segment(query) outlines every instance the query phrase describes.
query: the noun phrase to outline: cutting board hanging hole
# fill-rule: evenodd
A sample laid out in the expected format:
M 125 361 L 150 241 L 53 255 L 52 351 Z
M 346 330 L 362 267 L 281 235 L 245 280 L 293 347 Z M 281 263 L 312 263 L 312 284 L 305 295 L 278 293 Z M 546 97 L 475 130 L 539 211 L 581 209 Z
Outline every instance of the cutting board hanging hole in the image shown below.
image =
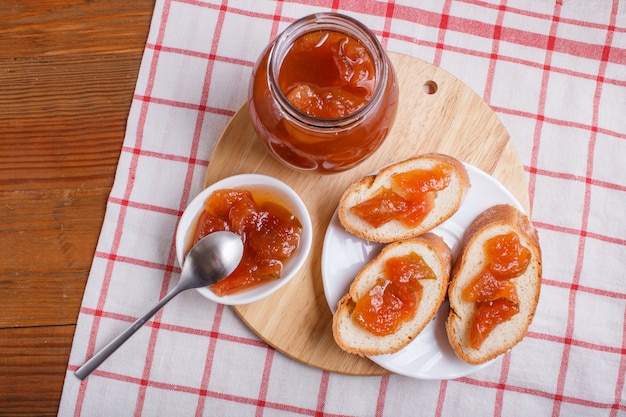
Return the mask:
M 436 82 L 432 80 L 430 80 L 425 82 L 423 86 L 423 90 L 426 94 L 431 95 L 436 93 L 438 89 L 438 86 Z

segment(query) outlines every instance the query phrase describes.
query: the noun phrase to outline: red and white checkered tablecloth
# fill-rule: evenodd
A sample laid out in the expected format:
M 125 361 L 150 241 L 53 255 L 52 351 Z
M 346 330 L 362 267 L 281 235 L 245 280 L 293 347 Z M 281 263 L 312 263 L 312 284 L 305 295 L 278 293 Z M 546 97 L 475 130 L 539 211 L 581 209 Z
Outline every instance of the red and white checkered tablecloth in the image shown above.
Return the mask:
M 138 79 L 118 169 L 81 308 L 59 411 L 60 416 L 410 416 L 626 416 L 626 1 L 544 0 L 391 0 L 369 1 L 335 0 L 157 0 Z M 518 148 L 528 179 L 532 218 L 541 237 L 544 266 L 542 293 L 535 319 L 525 340 L 492 365 L 462 379 L 427 381 L 400 376 L 358 377 L 324 372 L 287 358 L 258 339 L 228 307 L 211 303 L 194 291 L 183 292 L 87 379 L 80 381 L 73 372 L 169 290 L 178 280 L 180 268 L 175 259 L 174 234 L 178 219 L 189 201 L 200 191 L 213 147 L 230 118 L 246 99 L 251 68 L 264 46 L 293 20 L 314 12 L 331 10 L 354 16 L 372 29 L 387 50 L 411 55 L 446 69 L 482 96 L 500 117 Z

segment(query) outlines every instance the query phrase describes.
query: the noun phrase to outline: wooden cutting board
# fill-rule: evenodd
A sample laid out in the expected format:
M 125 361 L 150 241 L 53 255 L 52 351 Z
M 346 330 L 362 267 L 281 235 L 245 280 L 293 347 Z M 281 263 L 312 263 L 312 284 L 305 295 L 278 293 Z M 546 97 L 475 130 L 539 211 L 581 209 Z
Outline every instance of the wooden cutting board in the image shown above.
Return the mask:
M 345 353 L 336 346 L 332 334 L 332 316 L 324 295 L 321 272 L 321 258 L 324 235 L 342 193 L 349 184 L 387 164 L 427 152 L 439 152 L 454 156 L 462 161 L 476 166 L 499 180 L 528 211 L 529 203 L 526 178 L 516 149 L 503 125 L 488 105 L 475 93 L 454 76 L 435 66 L 408 56 L 390 53 L 390 57 L 397 73 L 400 93 L 398 115 L 387 139 L 374 155 L 357 167 L 346 172 L 326 176 L 296 171 L 286 167 L 272 157 L 257 136 L 249 120 L 247 103 L 237 112 L 225 130 L 217 145 L 207 170 L 205 187 L 224 177 L 242 173 L 258 173 L 277 177 L 289 185 L 300 195 L 310 212 L 314 230 L 313 245 L 309 258 L 297 276 L 287 285 L 270 297 L 248 305 L 233 307 L 241 319 L 262 339 L 282 353 L 304 363 L 324 370 L 355 375 L 381 375 L 389 372 L 367 359 Z

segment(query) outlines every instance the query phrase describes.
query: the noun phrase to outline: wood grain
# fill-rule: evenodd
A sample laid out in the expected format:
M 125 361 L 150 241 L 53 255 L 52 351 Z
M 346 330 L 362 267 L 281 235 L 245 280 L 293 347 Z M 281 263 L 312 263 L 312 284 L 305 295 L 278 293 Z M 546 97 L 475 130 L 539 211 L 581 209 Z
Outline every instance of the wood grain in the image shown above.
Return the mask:
M 298 192 L 310 211 L 314 230 L 313 247 L 307 262 L 296 277 L 287 285 L 270 297 L 248 305 L 235 307 L 236 311 L 248 326 L 267 342 L 283 353 L 306 364 L 326 370 L 355 375 L 379 375 L 387 372 L 370 361 L 341 351 L 334 342 L 331 329 L 332 317 L 324 296 L 320 263 L 324 234 L 341 195 L 349 184 L 389 163 L 427 152 L 439 152 L 452 155 L 465 162 L 476 166 L 495 177 L 513 193 L 522 205 L 528 209 L 528 194 L 525 176 L 518 154 L 505 128 L 495 114 L 483 100 L 459 80 L 443 70 L 425 62 L 399 54 L 389 54 L 397 72 L 400 92 L 399 111 L 394 125 L 386 141 L 376 153 L 362 164 L 347 172 L 325 176 L 295 171 L 281 164 L 268 153 L 251 126 L 246 105 L 242 107 L 229 124 L 215 150 L 208 168 L 205 185 L 234 174 L 256 172 L 280 178 Z M 424 85 L 437 88 L 435 94 L 428 94 Z
M 124 136 L 127 118 L 154 6 L 154 0 L 123 1 L 119 0 L 2 0 L 0 6 L 0 415 L 56 415 L 78 313 Z

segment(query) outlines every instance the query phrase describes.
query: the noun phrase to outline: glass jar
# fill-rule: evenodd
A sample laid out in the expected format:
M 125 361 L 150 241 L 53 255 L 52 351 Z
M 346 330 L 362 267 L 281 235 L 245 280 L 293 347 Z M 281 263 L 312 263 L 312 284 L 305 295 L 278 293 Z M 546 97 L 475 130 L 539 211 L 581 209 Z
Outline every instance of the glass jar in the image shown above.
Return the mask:
M 395 117 L 398 103 L 398 90 L 396 76 L 392 65 L 377 38 L 367 27 L 352 18 L 334 13 L 318 13 L 295 21 L 269 45 L 261 55 L 253 70 L 249 92 L 249 110 L 252 123 L 258 135 L 272 154 L 289 167 L 324 174 L 339 172 L 352 168 L 370 156 L 382 143 L 391 127 Z

